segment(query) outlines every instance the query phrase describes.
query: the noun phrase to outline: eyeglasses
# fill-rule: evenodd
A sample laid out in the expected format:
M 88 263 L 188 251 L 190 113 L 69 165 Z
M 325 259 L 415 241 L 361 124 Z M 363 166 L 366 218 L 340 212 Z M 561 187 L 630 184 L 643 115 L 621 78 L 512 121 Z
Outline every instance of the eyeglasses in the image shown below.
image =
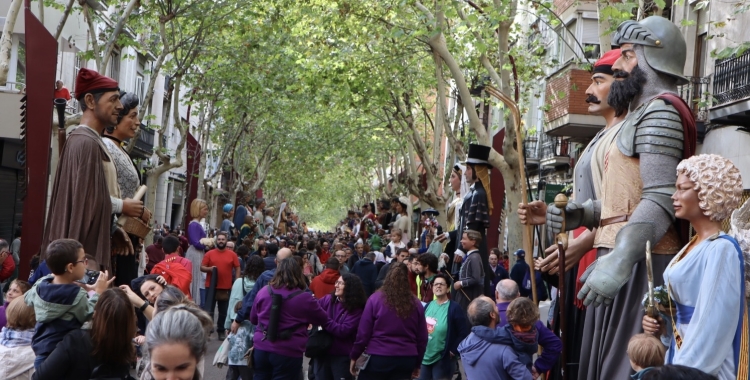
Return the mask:
M 85 259 L 74 262 L 74 265 L 77 265 L 79 263 L 84 263 L 84 265 L 87 265 L 88 261 L 88 259 L 87 258 L 83 258 Z
M 345 285 L 345 282 L 343 281 L 336 281 L 335 284 L 337 286 L 341 285 Z
M 441 286 L 441 287 L 445 287 L 448 285 L 445 283 L 433 283 L 432 286 L 434 287 Z

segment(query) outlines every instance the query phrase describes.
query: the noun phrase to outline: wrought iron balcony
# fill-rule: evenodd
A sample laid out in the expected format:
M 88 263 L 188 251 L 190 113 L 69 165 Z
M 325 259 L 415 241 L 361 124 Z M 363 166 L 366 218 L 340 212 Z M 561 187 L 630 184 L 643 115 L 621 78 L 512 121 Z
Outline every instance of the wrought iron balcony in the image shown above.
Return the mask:
M 524 138 L 523 143 L 524 148 L 525 162 L 527 166 L 537 166 L 539 165 L 538 142 L 538 137 L 535 135 L 529 135 Z
M 134 158 L 143 158 L 145 159 L 150 158 L 153 153 L 154 149 L 155 135 L 155 131 L 147 128 L 141 128 L 133 150 L 130 155 Z
M 714 89 L 714 96 L 716 100 L 716 105 L 720 105 L 726 103 L 750 97 L 750 51 L 746 51 L 742 55 L 715 60 Z
M 713 94 L 715 101 L 712 108 L 710 117 L 712 123 L 745 126 L 750 126 L 750 51 L 746 51 L 738 56 L 733 56 L 716 60 L 715 64 L 713 84 Z
M 690 106 L 697 122 L 703 122 L 707 121 L 708 115 L 708 104 L 710 96 L 709 91 L 710 77 L 685 77 L 691 82 L 689 83 L 678 87 L 678 93 L 683 100 Z
M 540 166 L 553 167 L 565 165 L 570 165 L 569 148 L 570 144 L 568 140 L 561 137 L 550 136 L 546 136 L 546 138 L 542 141 L 540 162 Z

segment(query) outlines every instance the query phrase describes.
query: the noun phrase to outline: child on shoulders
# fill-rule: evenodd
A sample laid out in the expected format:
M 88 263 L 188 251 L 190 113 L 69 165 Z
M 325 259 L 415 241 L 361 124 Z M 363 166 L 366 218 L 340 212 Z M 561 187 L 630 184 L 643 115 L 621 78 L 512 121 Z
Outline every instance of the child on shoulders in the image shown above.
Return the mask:
M 92 317 L 95 304 L 98 300 L 98 296 L 106 290 L 114 279 L 108 280 L 108 271 L 101 272 L 94 285 L 89 285 L 79 282 L 85 277 L 87 266 L 87 260 L 83 247 L 78 241 L 70 239 L 58 239 L 49 244 L 46 253 L 46 263 L 52 273 L 39 279 L 25 295 L 25 301 L 27 305 L 34 307 L 37 323 L 35 333 L 32 340 L 32 347 L 36 355 L 34 364 L 36 369 L 42 363 L 69 331 L 81 328 L 84 323 Z M 92 297 L 88 298 L 87 291 L 94 291 Z

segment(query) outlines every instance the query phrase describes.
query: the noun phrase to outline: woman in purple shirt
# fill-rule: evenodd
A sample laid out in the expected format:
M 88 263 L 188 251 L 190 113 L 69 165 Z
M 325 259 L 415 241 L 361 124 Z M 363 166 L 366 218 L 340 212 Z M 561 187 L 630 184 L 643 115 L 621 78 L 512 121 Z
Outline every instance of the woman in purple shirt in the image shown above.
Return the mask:
M 307 283 L 301 267 L 292 256 L 279 262 L 275 273 L 269 284 L 258 291 L 250 313 L 250 322 L 257 327 L 253 338 L 254 380 L 296 380 L 300 378 L 304 354 L 308 337 L 307 328 L 309 324 L 325 326 L 329 320 L 328 316 L 311 294 L 306 291 Z M 271 325 L 274 297 L 280 298 L 280 305 L 274 309 L 279 310 L 276 329 Z
M 313 359 L 313 363 L 316 380 L 339 380 L 344 379 L 349 380 L 354 379 L 349 369 L 349 355 L 354 342 L 359 324 L 367 299 L 363 285 L 359 276 L 347 273 L 340 276 L 335 283 L 334 293 L 325 296 L 318 301 L 322 309 L 326 311 L 330 321 L 322 327 L 333 336 L 333 343 L 327 354 L 322 357 Z
M 185 256 L 192 264 L 192 270 L 191 295 L 202 308 L 205 298 L 204 280 L 200 268 L 205 252 L 206 247 L 199 241 L 206 237 L 206 231 L 199 221 L 208 215 L 208 207 L 206 201 L 201 199 L 196 199 L 191 202 L 190 211 L 192 219 L 188 226 L 187 231 L 189 246 Z
M 420 302 L 411 292 L 406 265 L 402 263 L 392 262 L 382 288 L 372 295 L 368 300 L 361 318 L 356 339 L 350 354 L 350 370 L 353 375 L 359 372 L 358 380 L 401 379 L 410 379 L 419 377 L 420 369 L 428 339 L 424 310 Z M 356 362 L 364 352 L 370 356 L 366 364 L 359 366 Z

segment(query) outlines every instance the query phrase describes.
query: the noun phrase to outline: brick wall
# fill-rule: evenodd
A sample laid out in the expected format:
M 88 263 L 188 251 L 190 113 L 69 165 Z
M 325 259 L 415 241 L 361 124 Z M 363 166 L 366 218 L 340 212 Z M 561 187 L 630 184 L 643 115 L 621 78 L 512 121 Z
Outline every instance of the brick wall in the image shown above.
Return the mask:
M 548 81 L 546 89 L 546 102 L 549 106 L 549 110 L 545 113 L 547 122 L 555 120 L 568 114 L 588 114 L 588 107 L 585 102 L 586 96 L 585 92 L 589 85 L 591 75 L 588 71 L 577 69 L 569 69 L 560 73 L 555 77 Z
M 553 3 L 553 9 L 555 13 L 555 14 L 560 15 L 572 5 L 575 3 L 575 0 L 554 0 Z

